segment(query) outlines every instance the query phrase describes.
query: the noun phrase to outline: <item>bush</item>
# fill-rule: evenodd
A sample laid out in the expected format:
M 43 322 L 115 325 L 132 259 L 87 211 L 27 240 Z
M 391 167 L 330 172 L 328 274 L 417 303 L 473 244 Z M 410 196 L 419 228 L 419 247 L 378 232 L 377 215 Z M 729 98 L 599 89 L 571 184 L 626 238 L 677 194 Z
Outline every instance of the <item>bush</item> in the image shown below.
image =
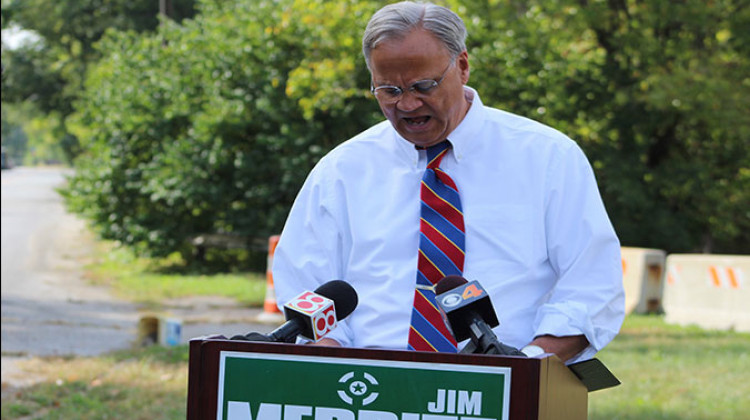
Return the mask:
M 332 147 L 383 118 L 368 91 L 370 80 L 360 51 L 361 33 L 379 2 L 328 2 L 321 0 L 227 2 L 204 0 L 195 19 L 178 24 L 165 21 L 154 35 L 110 31 L 98 47 L 105 57 L 89 72 L 82 100 L 76 104 L 75 130 L 85 151 L 76 163 L 77 171 L 65 193 L 69 207 L 91 219 L 104 238 L 117 240 L 147 255 L 164 256 L 179 248 L 189 255 L 188 239 L 209 232 L 239 236 L 249 241 L 279 233 L 298 188 L 315 162 Z M 450 2 L 468 24 L 472 74 L 470 84 L 480 92 L 485 103 L 545 122 L 578 140 L 592 162 L 605 203 L 624 245 L 662 248 L 670 252 L 703 251 L 750 254 L 750 245 L 741 235 L 750 229 L 750 161 L 746 142 L 750 135 L 749 31 L 741 31 L 750 19 L 750 13 L 733 2 L 579 2 L 559 0 L 522 2 Z
M 76 124 L 86 152 L 76 163 L 77 171 L 65 193 L 71 208 L 93 220 L 103 237 L 136 247 L 142 254 L 162 256 L 182 247 L 190 238 L 203 233 L 221 233 L 261 239 L 280 231 L 294 197 L 312 166 L 328 149 L 380 118 L 376 104 L 368 96 L 369 79 L 354 32 L 364 25 L 366 5 L 333 5 L 326 2 L 267 1 L 235 4 L 204 2 L 196 19 L 179 25 L 166 21 L 154 37 L 127 32 L 111 32 L 98 47 L 107 54 L 88 77 L 84 99 L 79 103 Z

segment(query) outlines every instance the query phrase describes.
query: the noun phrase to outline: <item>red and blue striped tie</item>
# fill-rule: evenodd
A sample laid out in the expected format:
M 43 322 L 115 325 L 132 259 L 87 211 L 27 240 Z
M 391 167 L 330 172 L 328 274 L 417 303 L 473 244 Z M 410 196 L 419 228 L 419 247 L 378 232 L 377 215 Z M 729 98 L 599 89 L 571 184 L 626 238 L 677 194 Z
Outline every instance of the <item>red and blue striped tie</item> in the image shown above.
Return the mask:
M 461 275 L 463 271 L 465 242 L 465 231 L 461 204 L 457 187 L 451 178 L 439 168 L 440 163 L 450 146 L 448 140 L 427 148 L 428 164 L 421 183 L 421 213 L 417 281 L 408 342 L 410 350 L 422 351 L 457 352 L 457 343 L 445 323 L 441 314 L 436 305 L 434 285 L 447 275 Z

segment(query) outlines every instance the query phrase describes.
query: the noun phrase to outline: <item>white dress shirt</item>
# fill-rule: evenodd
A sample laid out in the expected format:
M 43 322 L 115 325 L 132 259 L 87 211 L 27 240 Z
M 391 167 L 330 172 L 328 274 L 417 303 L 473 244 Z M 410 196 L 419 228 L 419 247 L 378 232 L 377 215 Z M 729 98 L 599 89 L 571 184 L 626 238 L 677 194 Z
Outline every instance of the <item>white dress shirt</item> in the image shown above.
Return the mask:
M 591 345 L 569 362 L 588 359 L 610 342 L 618 332 L 624 317 L 624 299 L 619 242 L 603 206 L 592 169 L 578 145 L 560 132 L 534 121 L 483 105 L 476 91 L 466 88 L 474 100 L 465 118 L 449 136 L 452 147 L 440 166 L 458 185 L 464 212 L 466 236 L 464 278 L 478 281 L 488 291 L 501 324 L 493 329 L 502 343 L 521 349 L 536 336 L 547 334 L 562 336 L 584 334 Z M 273 275 L 277 300 L 281 306 L 303 291 L 316 289 L 320 284 L 336 279 L 348 281 L 358 293 L 359 304 L 352 314 L 327 336 L 349 347 L 406 349 L 417 271 L 420 207 L 420 182 L 426 166 L 426 156 L 398 134 L 386 120 L 336 147 L 314 167 L 296 198 L 274 254 Z

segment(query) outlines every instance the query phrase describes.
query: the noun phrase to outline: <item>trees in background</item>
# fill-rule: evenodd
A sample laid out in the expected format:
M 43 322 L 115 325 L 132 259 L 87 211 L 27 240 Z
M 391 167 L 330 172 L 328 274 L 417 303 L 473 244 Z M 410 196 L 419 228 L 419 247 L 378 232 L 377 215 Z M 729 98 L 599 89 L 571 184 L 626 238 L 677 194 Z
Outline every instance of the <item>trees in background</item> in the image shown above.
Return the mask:
M 474 66 L 472 81 L 493 104 L 539 120 L 564 131 L 581 144 L 593 163 L 606 206 L 624 245 L 652 247 L 675 252 L 750 253 L 750 130 L 750 6 L 747 2 L 688 0 L 676 2 L 647 1 L 557 0 L 553 1 L 500 1 L 462 2 L 473 23 L 471 54 Z
M 290 0 L 243 2 L 202 0 L 194 19 L 163 24 L 155 32 L 111 31 L 92 49 L 97 58 L 73 102 L 66 127 L 80 139 L 82 152 L 66 194 L 71 207 L 91 219 L 104 237 L 120 241 L 152 255 L 165 255 L 182 247 L 194 235 L 217 232 L 244 237 L 264 237 L 279 232 L 296 192 L 314 163 L 332 147 L 382 118 L 369 92 L 369 76 L 360 53 L 361 33 L 371 13 L 383 4 L 375 1 L 333 2 L 318 0 Z M 749 253 L 750 203 L 750 56 L 750 10 L 739 1 L 684 0 L 679 2 L 575 0 L 447 1 L 464 17 L 469 28 L 470 82 L 488 104 L 533 118 L 560 129 L 580 143 L 592 161 L 608 211 L 624 245 L 660 248 L 672 252 Z
M 71 207 L 95 222 L 104 237 L 121 241 L 151 255 L 165 255 L 182 248 L 189 256 L 188 240 L 202 234 L 219 233 L 249 239 L 279 233 L 290 205 L 313 163 L 332 147 L 379 119 L 377 105 L 368 96 L 369 76 L 359 61 L 359 30 L 372 9 L 365 5 L 337 4 L 325 1 L 268 1 L 231 3 L 203 2 L 196 20 L 164 24 L 153 37 L 114 31 L 100 45 L 101 52 L 108 52 L 90 73 L 75 118 L 76 132 L 86 152 L 76 161 L 77 173 L 66 192 Z
M 89 66 L 97 62 L 103 53 L 94 46 L 108 30 L 132 31 L 136 33 L 146 33 L 155 30 L 159 23 L 159 2 L 152 0 L 62 0 L 51 2 L 43 0 L 2 0 L 2 28 L 14 25 L 34 33 L 39 39 L 14 49 L 7 49 L 3 44 L 2 59 L 2 104 L 16 108 L 12 114 L 17 115 L 19 119 L 3 122 L 7 124 L 23 125 L 29 131 L 35 131 L 31 126 L 51 127 L 40 135 L 28 136 L 37 154 L 47 158 L 58 158 L 70 161 L 81 152 L 78 140 L 68 129 L 66 119 L 73 111 L 73 104 L 82 92 L 84 79 Z M 194 0 L 174 0 L 170 9 L 171 17 L 179 21 L 194 15 Z M 55 147 L 48 147 L 48 137 L 55 137 Z

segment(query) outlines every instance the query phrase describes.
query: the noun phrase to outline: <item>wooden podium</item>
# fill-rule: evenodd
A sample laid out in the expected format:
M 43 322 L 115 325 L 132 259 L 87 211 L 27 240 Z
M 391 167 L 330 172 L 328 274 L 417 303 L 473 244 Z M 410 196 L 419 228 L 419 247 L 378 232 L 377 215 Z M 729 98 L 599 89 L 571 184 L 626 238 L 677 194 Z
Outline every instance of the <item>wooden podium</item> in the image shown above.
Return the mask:
M 587 419 L 588 387 L 554 355 L 546 354 L 535 358 L 326 347 L 202 338 L 190 340 L 187 420 L 454 420 L 561 420 Z

